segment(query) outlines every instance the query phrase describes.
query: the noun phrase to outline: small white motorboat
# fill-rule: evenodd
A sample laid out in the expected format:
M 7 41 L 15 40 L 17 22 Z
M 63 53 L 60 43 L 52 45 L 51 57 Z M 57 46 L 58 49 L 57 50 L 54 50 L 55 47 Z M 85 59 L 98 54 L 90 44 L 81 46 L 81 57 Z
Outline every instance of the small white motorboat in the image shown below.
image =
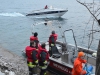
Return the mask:
M 68 10 L 69 9 L 62 9 L 54 8 L 52 6 L 39 10 L 35 10 L 25 15 L 28 16 L 41 17 L 60 17 L 65 14 Z

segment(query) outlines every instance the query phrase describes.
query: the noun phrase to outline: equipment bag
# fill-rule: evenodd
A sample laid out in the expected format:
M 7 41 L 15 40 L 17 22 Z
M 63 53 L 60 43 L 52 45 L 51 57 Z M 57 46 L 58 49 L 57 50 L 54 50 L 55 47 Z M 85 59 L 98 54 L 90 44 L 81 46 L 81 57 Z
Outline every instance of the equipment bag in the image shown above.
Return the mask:
M 91 65 L 88 66 L 86 63 L 83 69 L 87 71 L 87 74 L 84 75 L 89 75 L 93 74 L 93 66 Z

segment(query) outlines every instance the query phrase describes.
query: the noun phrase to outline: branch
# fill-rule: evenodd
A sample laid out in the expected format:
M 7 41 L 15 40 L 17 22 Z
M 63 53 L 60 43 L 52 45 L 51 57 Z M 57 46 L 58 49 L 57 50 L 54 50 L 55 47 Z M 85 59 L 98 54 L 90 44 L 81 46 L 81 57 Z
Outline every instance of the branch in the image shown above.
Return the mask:
M 90 10 L 85 4 L 77 0 L 76 1 L 86 7 L 90 13 L 95 19 L 98 23 L 100 25 L 97 18 Z
M 96 17 L 100 15 L 100 13 L 96 16 Z
M 99 7 L 96 12 L 95 10 L 95 15 L 97 11 L 98 12 L 100 9 Z M 97 14 L 96 18 L 98 16 Z
M 98 30 L 92 30 L 90 31 L 94 31 L 86 36 L 88 36 L 94 33 L 99 32 L 100 32 L 100 30 L 96 31 Z

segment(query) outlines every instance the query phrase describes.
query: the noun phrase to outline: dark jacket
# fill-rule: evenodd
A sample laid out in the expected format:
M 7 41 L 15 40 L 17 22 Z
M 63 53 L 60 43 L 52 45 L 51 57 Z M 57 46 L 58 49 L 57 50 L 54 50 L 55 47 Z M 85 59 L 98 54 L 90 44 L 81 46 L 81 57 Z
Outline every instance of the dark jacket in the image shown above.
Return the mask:
M 49 59 L 49 54 L 47 50 L 42 48 L 43 47 L 39 47 L 39 61 L 44 62 L 45 60 L 48 61 Z

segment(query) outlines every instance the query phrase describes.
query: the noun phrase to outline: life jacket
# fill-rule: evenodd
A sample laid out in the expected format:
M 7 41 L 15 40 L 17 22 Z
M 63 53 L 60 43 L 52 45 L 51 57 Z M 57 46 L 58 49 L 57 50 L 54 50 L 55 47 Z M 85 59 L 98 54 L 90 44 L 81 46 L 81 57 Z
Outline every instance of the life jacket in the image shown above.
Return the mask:
M 47 50 L 40 47 L 39 50 L 39 61 L 43 61 L 44 60 L 48 61 L 49 59 L 49 54 Z M 44 54 L 46 54 L 45 58 L 43 55 Z M 43 54 L 42 54 L 42 53 L 43 53 Z
M 37 59 L 38 57 L 38 51 L 35 49 L 37 48 L 33 48 L 29 46 L 27 46 L 25 50 L 27 58 L 27 61 L 30 62 L 34 62 L 35 59 L 33 58 L 32 54 L 35 50 L 37 52 L 36 56 Z
M 57 39 L 58 34 L 57 36 L 57 34 L 53 34 L 51 35 L 50 35 L 49 39 L 49 43 L 55 43 Z
M 38 40 L 38 38 L 33 36 L 31 36 L 30 39 L 30 41 Z

